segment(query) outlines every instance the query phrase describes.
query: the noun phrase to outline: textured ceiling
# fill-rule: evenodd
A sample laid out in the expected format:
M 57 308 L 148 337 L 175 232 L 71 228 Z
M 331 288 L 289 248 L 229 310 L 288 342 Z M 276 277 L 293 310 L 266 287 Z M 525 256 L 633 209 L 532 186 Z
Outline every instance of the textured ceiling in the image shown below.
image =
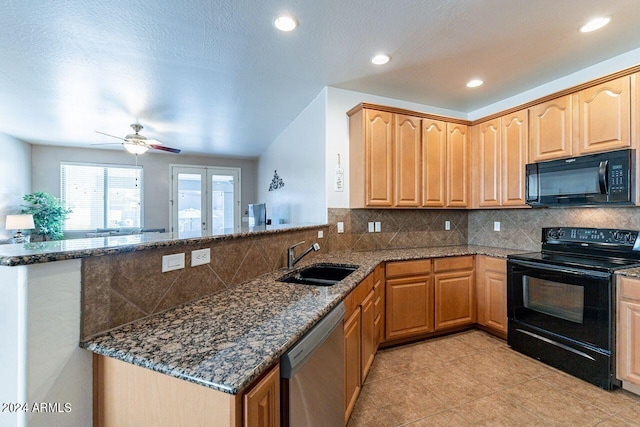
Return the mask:
M 78 146 L 109 141 L 93 131 L 99 130 L 121 136 L 130 133 L 129 124 L 138 121 L 146 127 L 142 133 L 188 152 L 232 156 L 258 156 L 326 85 L 343 88 L 445 108 L 466 113 L 628 51 L 640 47 L 640 10 L 638 0 L 603 1 L 599 0 L 256 0 L 116 0 L 101 2 L 93 0 L 0 0 L 3 9 L 0 15 L 0 132 L 31 142 Z M 612 15 L 612 24 L 595 33 L 581 35 L 576 28 L 594 15 Z M 295 16 L 301 25 L 293 33 L 281 33 L 272 26 L 273 19 L 285 11 Z M 388 52 L 394 59 L 384 67 L 372 66 L 369 58 L 376 52 Z M 463 85 L 477 75 L 485 80 L 485 85 L 473 91 Z

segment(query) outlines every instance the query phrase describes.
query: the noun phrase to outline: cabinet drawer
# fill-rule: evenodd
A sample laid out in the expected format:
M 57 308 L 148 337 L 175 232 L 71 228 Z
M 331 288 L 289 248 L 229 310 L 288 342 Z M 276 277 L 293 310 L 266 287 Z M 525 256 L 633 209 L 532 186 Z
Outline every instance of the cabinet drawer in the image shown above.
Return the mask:
M 489 257 L 490 256 L 482 256 L 483 261 L 484 263 L 484 267 L 486 271 L 491 271 L 506 274 L 506 259 Z
M 640 300 L 640 280 L 627 277 L 619 277 L 618 280 L 619 285 L 618 288 L 618 297 L 620 298 L 636 300 Z
M 458 270 L 468 270 L 473 269 L 474 265 L 474 255 L 468 256 L 460 256 L 454 257 L 438 258 L 434 260 L 434 272 L 438 273 L 439 272 Z
M 362 302 L 373 288 L 373 280 L 374 276 L 372 272 L 355 288 L 345 297 L 344 301 L 346 312 L 344 317 L 347 318 L 359 307 Z
M 390 278 L 408 276 L 416 276 L 428 274 L 431 272 L 431 262 L 430 258 L 425 260 L 399 261 L 386 263 L 386 277 Z

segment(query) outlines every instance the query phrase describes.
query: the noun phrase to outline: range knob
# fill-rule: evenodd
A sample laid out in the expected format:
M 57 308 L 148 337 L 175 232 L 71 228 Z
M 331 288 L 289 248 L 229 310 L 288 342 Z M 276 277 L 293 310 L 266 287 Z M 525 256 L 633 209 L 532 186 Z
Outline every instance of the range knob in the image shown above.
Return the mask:
M 547 233 L 548 240 L 549 239 L 555 240 L 559 238 L 564 233 L 559 229 L 549 229 Z

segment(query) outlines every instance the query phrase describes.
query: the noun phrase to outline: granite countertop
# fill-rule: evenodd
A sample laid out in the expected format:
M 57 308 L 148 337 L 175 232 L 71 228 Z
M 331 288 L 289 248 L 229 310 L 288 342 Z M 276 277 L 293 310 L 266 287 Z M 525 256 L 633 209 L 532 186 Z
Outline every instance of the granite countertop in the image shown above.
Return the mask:
M 26 265 L 56 261 L 106 255 L 118 253 L 139 251 L 157 248 L 209 243 L 213 241 L 227 240 L 245 237 L 249 235 L 262 235 L 310 229 L 326 226 L 326 224 L 307 224 L 299 225 L 285 224 L 256 227 L 245 227 L 240 232 L 191 238 L 178 238 L 175 233 L 145 233 L 117 236 L 72 239 L 56 241 L 35 242 L 20 244 L 12 244 L 0 245 L 0 266 L 13 266 Z
M 632 277 L 636 278 L 640 278 L 640 267 L 634 267 L 636 268 L 631 268 L 619 270 L 615 273 L 616 275 Z
M 283 283 L 276 280 L 286 272 L 281 270 L 258 277 L 227 291 L 220 292 L 120 327 L 81 343 L 81 347 L 102 355 L 111 357 L 227 393 L 237 394 L 274 363 L 287 350 L 367 276 L 380 262 L 478 254 L 504 258 L 511 254 L 521 252 L 517 250 L 464 245 L 455 246 L 358 252 L 331 253 L 314 257 L 313 261 L 299 263 L 301 267 L 309 263 L 328 262 L 359 265 L 358 269 L 340 283 L 330 287 L 321 287 Z

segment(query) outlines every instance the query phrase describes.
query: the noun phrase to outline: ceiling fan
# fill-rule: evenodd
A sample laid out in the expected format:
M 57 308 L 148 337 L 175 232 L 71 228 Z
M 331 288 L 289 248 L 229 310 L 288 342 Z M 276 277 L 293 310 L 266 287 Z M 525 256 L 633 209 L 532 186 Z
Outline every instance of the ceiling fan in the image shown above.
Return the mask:
M 138 133 L 143 129 L 142 125 L 136 123 L 130 125 L 135 133 L 127 135 L 123 138 L 98 131 L 96 133 L 122 140 L 122 144 L 127 151 L 132 154 L 136 154 L 136 155 L 145 153 L 148 149 L 154 149 L 178 154 L 182 150 L 164 146 L 162 142 L 154 139 L 150 139 Z M 97 146 L 102 144 L 93 144 Z

